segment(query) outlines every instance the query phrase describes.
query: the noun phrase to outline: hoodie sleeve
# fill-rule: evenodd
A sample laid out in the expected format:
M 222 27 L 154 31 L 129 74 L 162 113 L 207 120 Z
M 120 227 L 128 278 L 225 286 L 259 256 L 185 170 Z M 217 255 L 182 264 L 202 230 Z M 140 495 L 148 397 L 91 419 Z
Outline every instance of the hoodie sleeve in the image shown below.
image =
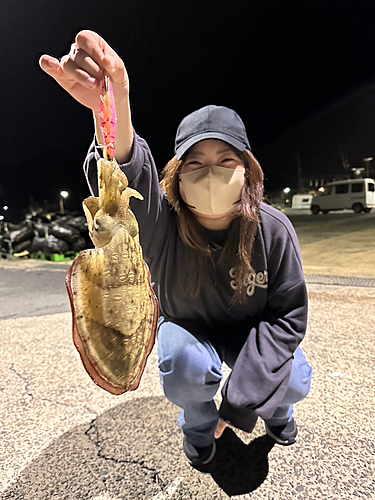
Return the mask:
M 293 228 L 288 220 L 279 217 L 275 220 L 268 214 L 262 228 L 267 253 L 269 274 L 269 291 L 267 303 L 259 322 L 250 331 L 248 337 L 222 390 L 223 400 L 220 409 L 221 418 L 246 431 L 251 431 L 257 416 L 267 419 L 272 417 L 276 409 L 280 404 L 287 390 L 291 374 L 294 353 L 305 334 L 307 321 L 307 292 L 303 273 L 298 240 Z
M 136 217 L 139 225 L 140 235 L 140 241 L 146 261 L 150 262 L 162 249 L 166 237 L 168 233 L 168 227 L 173 213 L 159 185 L 159 176 L 149 147 L 145 140 L 140 137 L 135 133 L 133 147 L 132 156 L 129 163 L 119 165 L 128 178 L 129 186 L 137 190 L 143 196 L 144 200 L 139 200 L 132 197 L 130 200 L 130 206 Z M 98 196 L 97 162 L 101 156 L 98 150 L 95 146 L 95 139 L 90 147 L 89 151 L 84 164 L 84 171 L 92 196 Z

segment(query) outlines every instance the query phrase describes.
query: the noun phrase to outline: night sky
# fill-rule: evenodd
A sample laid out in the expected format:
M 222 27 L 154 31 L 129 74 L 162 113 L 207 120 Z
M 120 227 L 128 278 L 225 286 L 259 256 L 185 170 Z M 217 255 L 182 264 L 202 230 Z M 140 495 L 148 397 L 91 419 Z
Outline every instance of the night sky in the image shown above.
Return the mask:
M 57 203 L 60 190 L 65 189 L 71 193 L 67 203 L 68 209 L 79 209 L 81 200 L 89 194 L 83 177 L 82 164 L 93 135 L 91 112 L 77 103 L 38 68 L 38 58 L 44 53 L 59 57 L 65 54 L 81 29 L 92 29 L 105 38 L 125 61 L 130 78 L 132 112 L 135 129 L 150 145 L 159 169 L 172 157 L 175 131 L 181 119 L 188 113 L 206 104 L 218 104 L 234 108 L 244 120 L 254 154 L 265 150 L 274 139 L 310 116 L 362 87 L 375 81 L 375 10 L 371 1 L 351 0 L 284 1 L 272 0 L 211 1 L 129 0 L 106 2 L 75 0 L 1 0 L 0 9 L 2 86 L 1 99 L 2 114 L 0 182 L 0 204 L 27 206 L 31 195 L 35 201 Z M 273 189 L 281 182 L 277 162 L 269 158 L 263 166 L 267 179 L 266 188 Z

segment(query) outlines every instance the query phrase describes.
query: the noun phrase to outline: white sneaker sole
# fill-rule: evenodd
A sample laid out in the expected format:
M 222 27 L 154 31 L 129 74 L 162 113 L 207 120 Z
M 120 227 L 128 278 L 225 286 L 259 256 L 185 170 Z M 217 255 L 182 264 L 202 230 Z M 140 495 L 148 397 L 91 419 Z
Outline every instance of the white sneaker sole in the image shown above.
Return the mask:
M 214 440 L 212 450 L 210 455 L 203 463 L 202 461 L 202 465 L 205 465 L 212 461 L 216 453 L 216 443 Z
M 264 421 L 263 423 L 264 427 L 267 435 L 273 439 L 277 443 L 285 446 L 294 444 L 297 440 L 297 435 L 294 439 L 294 441 L 290 442 L 287 440 L 282 440 L 272 433 L 272 432 L 268 426 Z
M 188 463 L 194 467 L 198 467 L 201 466 L 206 465 L 211 462 L 214 457 L 216 453 L 216 443 L 214 440 L 211 453 L 207 459 L 199 464 L 195 464 L 188 458 L 186 454 L 185 455 Z

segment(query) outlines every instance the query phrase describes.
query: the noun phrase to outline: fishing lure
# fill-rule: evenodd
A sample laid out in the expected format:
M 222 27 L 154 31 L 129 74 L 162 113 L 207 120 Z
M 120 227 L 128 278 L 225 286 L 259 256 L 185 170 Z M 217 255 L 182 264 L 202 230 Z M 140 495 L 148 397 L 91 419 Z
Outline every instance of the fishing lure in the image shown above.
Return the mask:
M 108 75 L 105 75 L 102 85 L 102 92 L 100 96 L 101 105 L 100 106 L 100 112 L 101 128 L 104 140 L 104 157 L 108 160 L 112 161 L 114 158 L 114 149 L 116 134 L 117 117 L 113 92 L 112 84 Z

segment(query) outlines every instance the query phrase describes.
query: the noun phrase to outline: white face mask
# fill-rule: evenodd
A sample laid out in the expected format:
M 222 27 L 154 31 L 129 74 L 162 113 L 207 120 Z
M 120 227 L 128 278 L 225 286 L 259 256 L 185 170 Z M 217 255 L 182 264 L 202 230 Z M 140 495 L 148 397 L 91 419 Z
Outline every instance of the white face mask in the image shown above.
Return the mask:
M 180 191 L 183 198 L 189 207 L 193 209 L 200 214 L 207 215 L 223 215 L 233 210 L 235 203 L 240 201 L 242 187 L 244 183 L 245 173 L 245 167 L 239 166 L 234 169 L 218 166 L 209 166 L 200 168 L 190 172 L 180 174 Z

